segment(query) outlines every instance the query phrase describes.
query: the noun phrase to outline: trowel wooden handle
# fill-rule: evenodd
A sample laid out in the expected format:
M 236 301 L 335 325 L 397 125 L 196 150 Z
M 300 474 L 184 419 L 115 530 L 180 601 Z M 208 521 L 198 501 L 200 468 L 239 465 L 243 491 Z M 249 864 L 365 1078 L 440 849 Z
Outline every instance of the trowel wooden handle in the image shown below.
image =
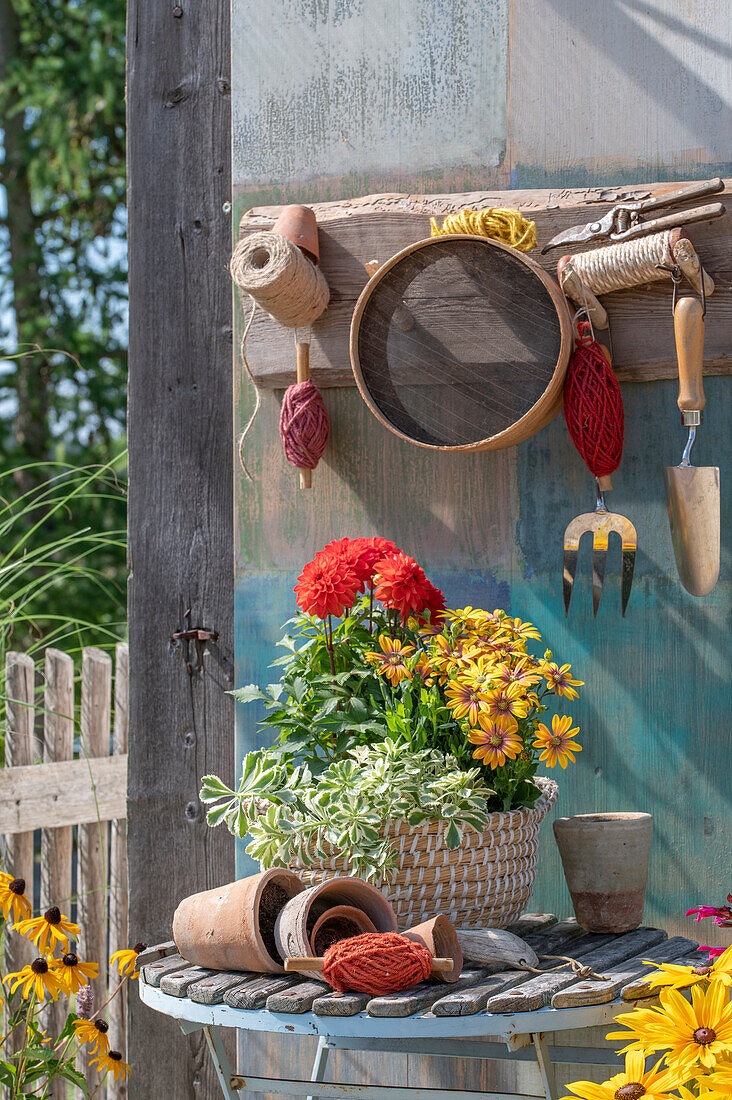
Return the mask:
M 286 972 L 299 971 L 317 971 L 322 969 L 324 959 L 321 957 L 289 957 L 284 960 L 284 968 Z M 454 967 L 454 963 L 453 959 L 445 958 L 434 958 L 432 966 L 432 973 L 439 973 L 450 972 Z
M 308 342 L 298 342 L 296 345 L 296 359 L 297 381 L 299 383 L 309 380 L 310 376 L 309 355 L 309 350 L 310 346 Z M 312 488 L 312 470 L 305 468 L 300 468 L 299 472 L 300 478 L 300 489 Z
M 679 375 L 679 394 L 677 405 L 682 412 L 697 410 L 701 411 L 705 406 L 705 398 L 703 388 L 703 357 L 704 325 L 702 305 L 699 299 L 690 296 L 682 298 L 677 302 L 674 314 L 674 325 Z

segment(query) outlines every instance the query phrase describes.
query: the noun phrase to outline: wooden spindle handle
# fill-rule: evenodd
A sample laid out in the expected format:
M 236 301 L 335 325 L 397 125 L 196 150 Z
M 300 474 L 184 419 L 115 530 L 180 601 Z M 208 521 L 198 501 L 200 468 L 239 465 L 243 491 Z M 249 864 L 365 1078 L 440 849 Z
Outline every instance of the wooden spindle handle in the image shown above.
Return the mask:
M 309 380 L 310 376 L 309 355 L 310 342 L 298 342 L 296 345 L 296 356 L 297 382 L 300 383 Z M 312 488 L 312 470 L 305 468 L 299 468 L 300 484 L 300 489 Z
M 701 411 L 705 406 L 705 398 L 703 388 L 703 358 L 704 324 L 702 305 L 699 299 L 689 296 L 680 299 L 676 305 L 674 315 L 674 326 L 679 374 L 679 394 L 677 405 L 681 412 Z
M 301 971 L 317 971 L 322 969 L 324 959 L 321 957 L 289 957 L 284 960 L 284 968 L 286 972 Z M 434 958 L 431 971 L 439 973 L 448 972 L 452 970 L 454 966 L 454 960 L 447 958 Z

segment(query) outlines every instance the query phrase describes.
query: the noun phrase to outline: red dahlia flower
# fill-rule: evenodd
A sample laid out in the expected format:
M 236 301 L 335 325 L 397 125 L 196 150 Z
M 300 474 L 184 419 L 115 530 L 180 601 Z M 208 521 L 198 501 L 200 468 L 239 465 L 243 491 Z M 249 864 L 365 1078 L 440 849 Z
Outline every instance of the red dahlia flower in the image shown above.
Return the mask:
M 419 615 L 426 609 L 430 600 L 434 600 L 436 590 L 416 561 L 399 551 L 382 559 L 377 565 L 375 595 L 386 607 L 397 609 L 405 621 L 411 613 Z
M 359 581 L 359 591 L 363 591 L 365 586 L 372 586 L 377 563 L 386 555 L 397 552 L 397 548 L 394 543 L 381 537 L 367 538 L 360 537 L 355 539 L 344 538 L 328 543 L 320 553 L 329 554 L 335 554 L 342 557 L 348 562 Z
M 349 562 L 342 556 L 321 551 L 303 570 L 294 589 L 298 606 L 305 612 L 323 619 L 328 615 L 341 616 L 345 610 L 352 606 L 359 587 L 359 581 Z

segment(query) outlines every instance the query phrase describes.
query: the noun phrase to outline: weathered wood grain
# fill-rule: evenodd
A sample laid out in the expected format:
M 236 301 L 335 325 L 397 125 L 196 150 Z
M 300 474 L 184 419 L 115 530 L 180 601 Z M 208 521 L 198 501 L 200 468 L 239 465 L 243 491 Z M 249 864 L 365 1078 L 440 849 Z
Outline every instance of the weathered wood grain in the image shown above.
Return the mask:
M 554 993 L 575 983 L 578 979 L 572 970 L 567 970 L 539 975 L 524 983 L 517 988 L 498 994 L 487 1002 L 487 1010 L 492 1013 L 535 1011 L 549 1003 Z M 620 962 L 666 939 L 666 933 L 657 929 L 639 929 L 621 936 L 614 937 L 612 941 L 588 950 L 583 941 L 577 941 L 573 955 L 584 965 L 591 966 L 599 974 L 606 968 Z
M 443 997 L 446 988 L 444 983 L 422 982 L 411 989 L 374 998 L 369 1001 L 367 1008 L 369 1015 L 380 1017 L 406 1017 L 425 1010 Z M 478 983 L 486 972 L 481 969 L 464 969 L 460 977 L 455 983 L 451 983 L 451 988 L 455 993 Z
M 159 944 L 147 947 L 140 952 L 137 957 L 137 966 L 140 968 L 151 962 L 158 961 L 166 957 L 177 953 L 177 948 L 174 941 L 170 940 Z
M 226 829 L 209 830 L 198 796 L 201 775 L 212 772 L 234 781 L 233 700 L 224 693 L 233 686 L 232 298 L 226 263 L 231 250 L 232 222 L 223 205 L 231 199 L 230 140 L 230 12 L 220 0 L 203 0 L 183 6 L 132 0 L 127 4 L 128 222 L 129 268 L 129 635 L 131 676 L 128 823 L 131 942 L 162 940 L 168 933 L 172 913 L 182 897 L 234 879 L 234 843 Z M 201 1032 L 182 1039 L 175 1022 L 151 1012 L 132 997 L 129 1010 L 130 1098 L 211 1096 L 220 1089 Z M 219 640 L 207 645 L 201 670 L 192 645 L 189 664 L 170 640 L 191 608 L 190 626 L 215 630 Z
M 621 990 L 621 998 L 625 1001 L 634 1001 L 658 996 L 658 989 L 653 989 L 645 979 L 635 979 L 624 985 Z M 696 954 L 696 949 L 690 952 L 685 945 L 671 957 L 663 961 L 685 965 L 703 964 L 705 956 Z
M 159 986 L 162 992 L 180 998 L 187 996 L 189 987 L 205 978 L 217 973 L 207 968 L 187 965 L 183 968 L 163 975 L 160 981 Z
M 311 1010 L 317 1015 L 346 1017 L 356 1015 L 364 1010 L 369 1002 L 371 995 L 362 993 L 343 993 L 334 992 L 315 998 Z
M 146 964 L 140 971 L 142 977 L 145 983 L 154 987 L 159 987 L 161 979 L 168 974 L 176 973 L 184 970 L 192 965 L 180 955 L 176 953 L 161 959 L 157 962 Z
M 347 348 L 354 304 L 368 279 L 363 265 L 371 258 L 383 262 L 412 243 L 430 236 L 429 217 L 430 211 L 494 204 L 525 209 L 536 222 L 541 245 L 556 233 L 605 213 L 612 203 L 589 199 L 587 188 L 557 195 L 556 191 L 508 192 L 444 196 L 374 195 L 363 199 L 313 205 L 320 222 L 321 268 L 331 288 L 331 304 L 314 326 L 310 357 L 312 379 L 321 387 L 354 385 Z M 613 337 L 613 366 L 620 381 L 638 381 L 677 377 L 672 324 L 669 326 L 671 282 L 644 286 L 602 297 Z M 732 374 L 732 364 L 725 335 L 732 320 L 732 280 L 727 259 L 732 238 L 732 211 L 723 218 L 689 227 L 689 233 L 707 270 L 716 280 L 716 292 L 709 301 L 704 373 Z M 282 389 L 294 380 L 294 347 L 292 334 L 259 309 L 247 338 L 247 360 L 259 386 Z M 280 208 L 257 208 L 246 213 L 239 224 L 242 235 L 273 225 Z M 570 246 L 543 257 L 536 251 L 530 255 L 553 275 L 560 255 L 586 249 Z M 656 184 L 638 189 L 646 194 L 669 189 Z M 722 199 L 729 205 L 732 181 L 728 181 Z
M 109 907 L 109 955 L 128 946 L 128 889 L 126 821 L 126 777 L 125 773 L 125 811 L 123 817 L 112 820 L 110 827 Z M 126 643 L 118 643 L 115 648 L 113 742 L 114 757 L 124 758 L 126 771 L 128 745 L 129 651 Z M 108 1017 L 112 1047 L 123 1054 L 123 1059 L 127 1062 L 127 1013 L 129 984 L 125 984 L 109 1004 Z M 127 1081 L 107 1079 L 107 1100 L 127 1100 Z
M 558 923 L 558 919 L 555 914 L 533 913 L 522 914 L 518 919 L 508 926 L 507 930 L 522 938 L 526 938 L 528 934 L 548 931 L 554 925 Z
M 266 1002 L 266 1008 L 273 1012 L 293 1013 L 298 1014 L 310 1011 L 314 1001 L 328 991 L 329 987 L 323 982 L 311 981 L 306 982 L 282 991 L 270 995 Z
M 588 979 L 579 981 L 565 990 L 559 991 L 552 996 L 552 1007 L 562 1008 L 611 1002 L 626 985 L 636 978 L 649 972 L 643 961 L 647 960 L 659 963 L 671 961 L 679 957 L 682 952 L 688 955 L 697 948 L 697 943 L 680 937 L 673 937 L 628 960 L 607 969 L 602 973 L 606 981 Z
M 484 1010 L 488 1002 L 492 997 L 518 986 L 530 978 L 528 972 L 504 971 L 495 974 L 477 984 L 457 992 L 450 992 L 432 1005 L 432 1012 L 438 1016 L 473 1015 Z
M 218 1004 L 222 1002 L 227 991 L 242 986 L 251 980 L 255 976 L 250 973 L 223 972 L 198 981 L 189 988 L 187 995 L 193 1002 L 209 1005 Z
M 56 829 L 76 823 L 88 825 L 126 816 L 127 755 L 86 760 L 82 758 L 15 768 L 0 773 L 0 828 L 9 833 L 22 832 L 39 828 Z
M 241 1009 L 254 1009 L 263 1007 L 270 996 L 302 982 L 302 978 L 298 975 L 261 975 L 251 979 L 240 986 L 228 990 L 224 995 L 224 1002 L 234 1008 Z

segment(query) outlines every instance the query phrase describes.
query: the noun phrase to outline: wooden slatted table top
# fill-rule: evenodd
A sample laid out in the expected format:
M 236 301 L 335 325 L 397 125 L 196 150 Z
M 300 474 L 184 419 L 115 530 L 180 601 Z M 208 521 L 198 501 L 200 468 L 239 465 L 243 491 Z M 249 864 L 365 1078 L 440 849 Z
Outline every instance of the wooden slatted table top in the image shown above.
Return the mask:
M 580 979 L 570 969 L 552 970 L 559 962 L 548 959 L 541 962 L 542 974 L 506 969 L 503 963 L 481 968 L 467 963 L 457 983 L 425 982 L 403 992 L 375 997 L 359 993 L 338 994 L 324 983 L 293 974 L 282 975 L 211 971 L 190 964 L 178 954 L 172 942 L 150 948 L 140 955 L 142 1001 L 182 1019 L 199 1019 L 198 1007 L 227 1006 L 238 1014 L 225 1013 L 230 1026 L 267 1030 L 267 1014 L 272 1014 L 272 1030 L 304 1030 L 282 1022 L 281 1017 L 302 1018 L 306 1013 L 318 1018 L 317 1031 L 327 1030 L 327 1016 L 338 1031 L 338 1022 L 353 1017 L 374 1020 L 389 1018 L 448 1022 L 449 1017 L 499 1017 L 555 1009 L 543 1030 L 554 1030 L 561 1016 L 565 1028 L 571 1015 L 560 1010 L 616 1005 L 653 995 L 643 980 L 650 970 L 643 962 L 690 961 L 699 944 L 683 937 L 668 938 L 664 930 L 644 927 L 620 935 L 585 933 L 574 919 L 559 920 L 550 914 L 526 914 L 509 928 L 527 941 L 539 955 L 568 955 L 610 980 Z M 605 1013 L 582 1013 L 583 1018 L 599 1017 L 575 1026 L 591 1026 L 611 1018 Z M 256 1013 L 258 1020 L 246 1020 Z

